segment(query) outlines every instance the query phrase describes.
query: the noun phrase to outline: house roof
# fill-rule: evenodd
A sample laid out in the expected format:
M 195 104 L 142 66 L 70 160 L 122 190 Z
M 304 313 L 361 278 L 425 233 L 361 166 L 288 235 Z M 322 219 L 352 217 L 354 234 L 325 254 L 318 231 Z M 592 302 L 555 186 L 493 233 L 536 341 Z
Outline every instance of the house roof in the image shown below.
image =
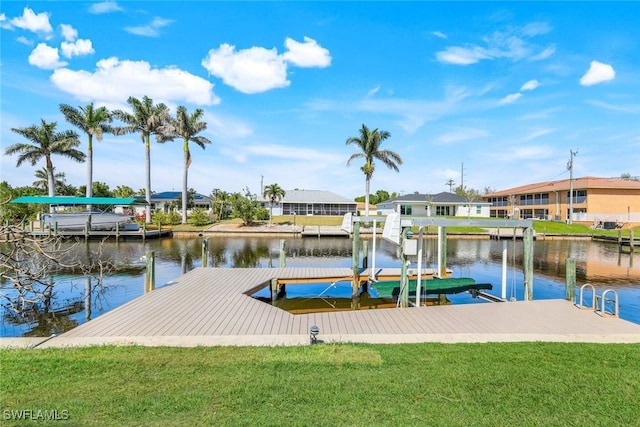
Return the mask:
M 280 201 L 280 203 L 321 203 L 344 204 L 356 205 L 356 202 L 329 191 L 317 190 L 285 190 L 285 196 Z M 257 199 L 264 202 L 269 200 L 264 197 Z
M 617 178 L 587 177 L 573 179 L 573 186 L 574 190 L 587 189 L 629 189 L 636 190 L 640 189 L 640 181 Z M 504 196 L 515 194 L 538 193 L 561 191 L 569 191 L 571 184 L 571 179 L 540 182 L 494 192 L 483 196 L 485 198 L 489 197 Z
M 155 193 L 151 195 L 151 200 L 160 201 L 164 201 L 177 200 L 181 198 L 182 192 L 178 191 L 164 191 L 166 192 Z M 194 193 L 194 201 L 209 201 L 210 199 L 209 197 L 198 193 Z

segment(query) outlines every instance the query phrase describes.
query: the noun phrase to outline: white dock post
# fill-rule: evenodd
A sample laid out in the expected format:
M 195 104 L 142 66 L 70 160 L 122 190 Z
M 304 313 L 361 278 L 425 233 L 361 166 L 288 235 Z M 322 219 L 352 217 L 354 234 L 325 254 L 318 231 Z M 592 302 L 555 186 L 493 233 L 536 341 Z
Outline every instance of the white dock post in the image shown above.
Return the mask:
M 373 233 L 372 254 L 372 261 L 371 272 L 370 276 L 371 280 L 375 281 L 376 279 L 375 275 L 376 273 L 375 266 L 376 268 L 376 242 L 377 238 L 376 229 L 376 220 L 373 220 Z
M 502 261 L 502 270 L 501 293 L 501 300 L 506 301 L 507 278 L 507 258 L 508 260 L 507 251 L 507 240 L 503 240 Z

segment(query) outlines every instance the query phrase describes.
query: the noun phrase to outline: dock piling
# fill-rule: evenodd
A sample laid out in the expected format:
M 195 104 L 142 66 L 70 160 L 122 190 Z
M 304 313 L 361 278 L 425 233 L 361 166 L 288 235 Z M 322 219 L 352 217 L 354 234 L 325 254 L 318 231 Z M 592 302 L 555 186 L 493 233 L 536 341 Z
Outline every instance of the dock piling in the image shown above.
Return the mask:
M 146 264 L 145 287 L 145 294 L 155 289 L 155 251 L 146 251 Z
M 202 262 L 201 260 L 202 267 L 208 267 L 208 263 L 209 245 L 209 237 L 205 237 L 202 242 L 202 252 L 201 256 Z
M 576 277 L 576 260 L 572 258 L 567 258 L 566 261 L 565 297 L 566 301 L 575 301 Z
M 279 250 L 279 265 L 282 269 L 286 267 L 286 243 L 284 239 L 280 239 Z

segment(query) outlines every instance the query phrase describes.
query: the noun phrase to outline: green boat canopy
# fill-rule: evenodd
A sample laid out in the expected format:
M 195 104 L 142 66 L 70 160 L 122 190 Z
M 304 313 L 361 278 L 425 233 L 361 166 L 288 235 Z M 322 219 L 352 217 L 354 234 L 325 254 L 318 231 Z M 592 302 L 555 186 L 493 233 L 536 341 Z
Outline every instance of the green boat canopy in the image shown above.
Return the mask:
M 134 197 L 128 198 L 93 197 L 85 197 L 55 196 L 51 197 L 45 196 L 22 196 L 11 201 L 11 203 L 47 204 L 54 205 L 145 205 L 147 204 L 146 200 Z

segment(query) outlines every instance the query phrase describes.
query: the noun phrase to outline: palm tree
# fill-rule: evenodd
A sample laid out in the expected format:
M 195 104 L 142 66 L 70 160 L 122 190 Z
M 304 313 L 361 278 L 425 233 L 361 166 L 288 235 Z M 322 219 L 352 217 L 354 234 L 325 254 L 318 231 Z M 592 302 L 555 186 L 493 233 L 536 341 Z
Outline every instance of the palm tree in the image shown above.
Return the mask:
M 188 169 L 191 163 L 191 157 L 189 147 L 189 142 L 192 142 L 204 149 L 206 144 L 212 143 L 207 137 L 196 135 L 207 129 L 207 123 L 201 120 L 204 113 L 203 109 L 196 109 L 190 116 L 185 106 L 179 106 L 177 110 L 176 118 L 169 116 L 167 125 L 163 128 L 160 136 L 161 142 L 170 141 L 177 137 L 183 139 L 183 153 L 184 157 L 183 172 L 182 201 L 182 223 L 187 224 L 187 199 L 188 177 Z
M 346 141 L 346 145 L 355 144 L 363 151 L 361 152 L 352 154 L 347 163 L 348 167 L 353 160 L 363 158 L 365 162 L 361 169 L 364 173 L 366 179 L 365 198 L 365 216 L 369 217 L 370 182 L 375 169 L 374 160 L 379 160 L 385 164 L 388 168 L 399 171 L 398 165 L 402 165 L 402 158 L 396 153 L 389 150 L 381 150 L 380 147 L 383 141 L 390 137 L 389 132 L 376 129 L 370 130 L 363 124 L 358 137 L 349 137 Z
M 151 194 L 150 139 L 151 135 L 155 134 L 158 141 L 161 139 L 161 130 L 168 120 L 169 110 L 167 106 L 162 103 L 154 105 L 151 98 L 144 96 L 142 101 L 134 97 L 129 97 L 127 103 L 133 108 L 133 113 L 126 112 L 121 110 L 116 110 L 112 112 L 113 117 L 119 119 L 127 125 L 120 127 L 113 128 L 115 135 L 121 135 L 132 133 L 139 132 L 143 143 L 145 146 L 145 167 L 146 175 L 145 198 L 147 202 L 146 211 L 146 223 L 151 222 L 150 200 Z
M 48 173 L 45 167 L 35 171 L 35 176 L 37 180 L 33 182 L 32 186 L 38 189 L 42 189 L 48 193 L 49 182 L 48 179 Z M 65 173 L 61 172 L 55 172 L 55 166 L 54 169 L 54 175 L 55 187 L 59 188 L 65 185 Z
M 276 202 L 281 200 L 286 194 L 285 190 L 284 190 L 276 183 L 265 186 L 263 192 L 263 197 L 268 198 L 270 203 L 270 226 L 272 223 L 272 214 L 273 206 Z
M 20 166 L 23 162 L 28 161 L 33 166 L 44 157 L 45 161 L 45 168 L 47 172 L 48 186 L 48 195 L 52 198 L 55 194 L 55 188 L 54 167 L 51 158 L 54 154 L 69 158 L 76 161 L 81 162 L 85 161 L 86 155 L 75 148 L 81 145 L 78 136 L 74 131 L 68 130 L 60 132 L 56 132 L 57 122 L 52 122 L 48 123 L 42 118 L 40 126 L 34 125 L 24 128 L 12 128 L 11 130 L 21 135 L 33 143 L 17 143 L 6 148 L 5 153 L 7 155 L 19 154 L 16 166 Z
M 111 114 L 105 107 L 94 108 L 94 103 L 90 103 L 86 106 L 76 108 L 66 104 L 60 104 L 60 110 L 67 121 L 81 130 L 88 136 L 87 155 L 87 174 L 86 197 L 92 197 L 93 179 L 93 138 L 95 137 L 97 141 L 102 141 L 103 133 L 112 133 L 113 130 L 109 124 L 113 121 Z

